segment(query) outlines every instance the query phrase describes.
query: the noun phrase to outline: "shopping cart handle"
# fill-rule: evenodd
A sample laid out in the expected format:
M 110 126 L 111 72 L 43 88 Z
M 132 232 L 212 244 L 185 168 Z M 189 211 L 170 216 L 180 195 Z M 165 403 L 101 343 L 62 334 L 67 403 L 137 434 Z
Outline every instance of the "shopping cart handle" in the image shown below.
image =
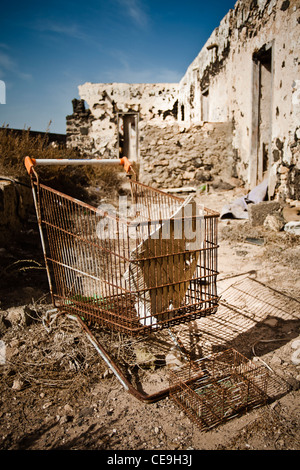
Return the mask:
M 32 173 L 32 169 L 36 164 L 36 160 L 33 158 L 28 157 L 30 156 L 26 156 L 25 159 L 25 166 L 29 175 Z
M 128 157 L 123 157 L 120 159 L 113 158 L 115 159 L 37 159 L 26 156 L 25 159 L 25 166 L 27 170 L 28 174 L 31 174 L 34 166 L 39 165 L 92 165 L 96 164 L 111 165 L 121 164 L 124 168 L 127 174 L 132 168 L 131 164 L 127 158 Z
M 128 157 L 123 157 L 120 159 L 120 163 L 124 168 L 127 174 L 131 169 L 131 164 L 127 158 Z

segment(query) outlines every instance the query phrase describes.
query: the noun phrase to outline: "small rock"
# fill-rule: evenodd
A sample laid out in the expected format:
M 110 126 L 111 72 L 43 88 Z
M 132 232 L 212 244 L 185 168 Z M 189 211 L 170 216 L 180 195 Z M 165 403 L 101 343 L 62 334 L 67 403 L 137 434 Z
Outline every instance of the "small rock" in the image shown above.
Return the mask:
M 6 345 L 4 341 L 0 340 L 0 365 L 5 365 L 6 363 Z
M 69 415 L 73 415 L 74 413 L 74 411 L 72 407 L 68 404 L 67 403 L 64 407 L 64 409 L 65 413 Z
M 6 320 L 12 325 L 18 324 L 21 322 L 23 314 L 23 308 L 22 306 L 20 307 L 13 307 L 8 309 L 7 311 Z
M 279 403 L 275 401 L 276 402 L 273 402 L 270 406 L 271 409 L 274 410 L 275 410 L 276 406 L 278 409 L 280 407 Z
M 281 365 L 283 362 L 281 358 L 276 355 L 274 355 L 270 361 L 271 364 L 274 365 Z
M 93 408 L 89 407 L 86 407 L 81 410 L 80 409 L 79 416 L 79 417 L 83 417 L 92 416 L 94 412 Z
M 12 388 L 13 390 L 20 391 L 23 387 L 24 384 L 20 378 L 16 378 L 13 383 Z
M 234 186 L 227 182 L 226 181 L 220 180 L 220 181 L 212 183 L 212 187 L 215 189 L 222 190 L 230 190 L 234 189 Z
M 108 378 L 114 375 L 111 369 L 109 368 L 103 373 L 102 377 L 104 378 Z
M 72 417 L 67 415 L 62 415 L 64 416 L 59 417 L 59 423 L 62 424 L 68 423 L 68 422 L 72 420 Z
M 41 407 L 44 409 L 45 409 L 49 408 L 52 404 L 52 402 L 48 402 L 44 403 L 45 404 Z
M 292 363 L 295 365 L 300 365 L 300 348 L 298 349 L 292 353 L 291 358 Z
M 298 235 L 300 235 L 300 221 L 291 221 L 284 225 L 284 231 L 286 231 L 293 234 Z
M 177 366 L 178 367 L 182 366 L 182 363 L 175 353 L 171 352 L 167 354 L 165 358 L 166 366 L 169 367 Z
M 285 225 L 285 221 L 281 215 L 277 213 L 273 214 L 268 214 L 265 219 L 264 223 L 264 227 L 276 232 L 278 232 L 282 230 Z
M 24 324 L 27 326 L 29 326 L 33 323 L 38 319 L 38 316 L 36 310 L 33 309 L 26 305 L 24 308 L 24 314 L 22 319 Z
M 277 201 L 265 201 L 255 204 L 248 204 L 249 222 L 251 226 L 256 226 L 263 225 L 268 215 L 274 215 L 279 213 L 281 209 L 281 204 Z
M 299 366 L 300 364 L 300 339 L 297 339 L 293 341 L 292 340 L 291 347 L 294 351 L 293 351 L 291 356 L 291 360 L 294 365 Z
M 136 347 L 134 351 L 136 356 L 136 363 L 141 367 L 152 369 L 155 369 L 157 366 L 158 359 L 155 355 L 141 347 Z
M 293 340 L 291 344 L 291 348 L 293 349 L 297 349 L 300 348 L 300 339 L 295 339 L 297 340 Z
M 294 391 L 295 391 L 299 390 L 300 386 L 300 382 L 296 379 L 293 377 L 289 377 L 287 380 L 288 383 Z
M 272 327 L 276 327 L 278 324 L 278 320 L 274 318 L 268 318 L 263 322 L 267 325 Z

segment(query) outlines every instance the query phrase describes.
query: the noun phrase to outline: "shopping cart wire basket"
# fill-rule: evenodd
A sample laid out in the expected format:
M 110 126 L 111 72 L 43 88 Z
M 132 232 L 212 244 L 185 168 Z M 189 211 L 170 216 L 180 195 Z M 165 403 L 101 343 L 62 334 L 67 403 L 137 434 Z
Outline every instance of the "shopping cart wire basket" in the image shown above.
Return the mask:
M 130 177 L 131 199 L 126 202 L 124 211 L 120 210 L 121 205 L 114 211 L 107 211 L 104 206 L 95 207 L 51 188 L 41 183 L 36 168 L 40 165 L 122 165 L 128 175 L 132 174 L 132 167 L 127 158 L 117 159 L 36 159 L 25 157 L 25 166 L 31 178 L 33 196 L 53 304 L 61 312 L 75 316 L 86 330 L 91 323 L 130 336 L 147 335 L 153 332 L 215 313 L 218 307 L 217 282 L 217 223 L 219 214 L 196 204 L 192 197 L 184 199 L 142 184 L 136 178 Z

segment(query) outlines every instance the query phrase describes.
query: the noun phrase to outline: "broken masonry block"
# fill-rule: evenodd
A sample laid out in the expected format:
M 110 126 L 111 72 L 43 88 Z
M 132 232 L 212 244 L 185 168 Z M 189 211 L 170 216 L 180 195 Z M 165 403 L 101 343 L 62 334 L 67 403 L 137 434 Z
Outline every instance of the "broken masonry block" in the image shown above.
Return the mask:
M 249 221 L 252 226 L 258 226 L 263 225 L 265 220 L 268 215 L 276 213 L 281 213 L 282 208 L 281 204 L 277 201 L 265 201 L 255 204 L 249 204 L 248 207 Z

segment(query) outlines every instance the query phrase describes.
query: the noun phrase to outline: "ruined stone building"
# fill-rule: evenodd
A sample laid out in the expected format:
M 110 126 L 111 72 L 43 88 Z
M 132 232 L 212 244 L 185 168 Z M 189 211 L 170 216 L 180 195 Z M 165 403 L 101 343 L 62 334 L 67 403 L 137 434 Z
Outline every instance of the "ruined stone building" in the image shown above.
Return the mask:
M 73 100 L 73 114 L 67 117 L 67 141 L 69 146 L 78 147 L 84 154 L 113 158 L 124 154 L 131 160 L 137 162 L 140 170 L 140 180 L 152 185 L 165 187 L 197 184 L 213 180 L 226 182 L 241 181 L 249 190 L 268 177 L 269 197 L 300 198 L 300 0 L 238 0 L 211 35 L 179 83 L 141 84 L 126 84 L 122 83 L 102 84 L 85 83 L 79 86 L 80 99 Z

